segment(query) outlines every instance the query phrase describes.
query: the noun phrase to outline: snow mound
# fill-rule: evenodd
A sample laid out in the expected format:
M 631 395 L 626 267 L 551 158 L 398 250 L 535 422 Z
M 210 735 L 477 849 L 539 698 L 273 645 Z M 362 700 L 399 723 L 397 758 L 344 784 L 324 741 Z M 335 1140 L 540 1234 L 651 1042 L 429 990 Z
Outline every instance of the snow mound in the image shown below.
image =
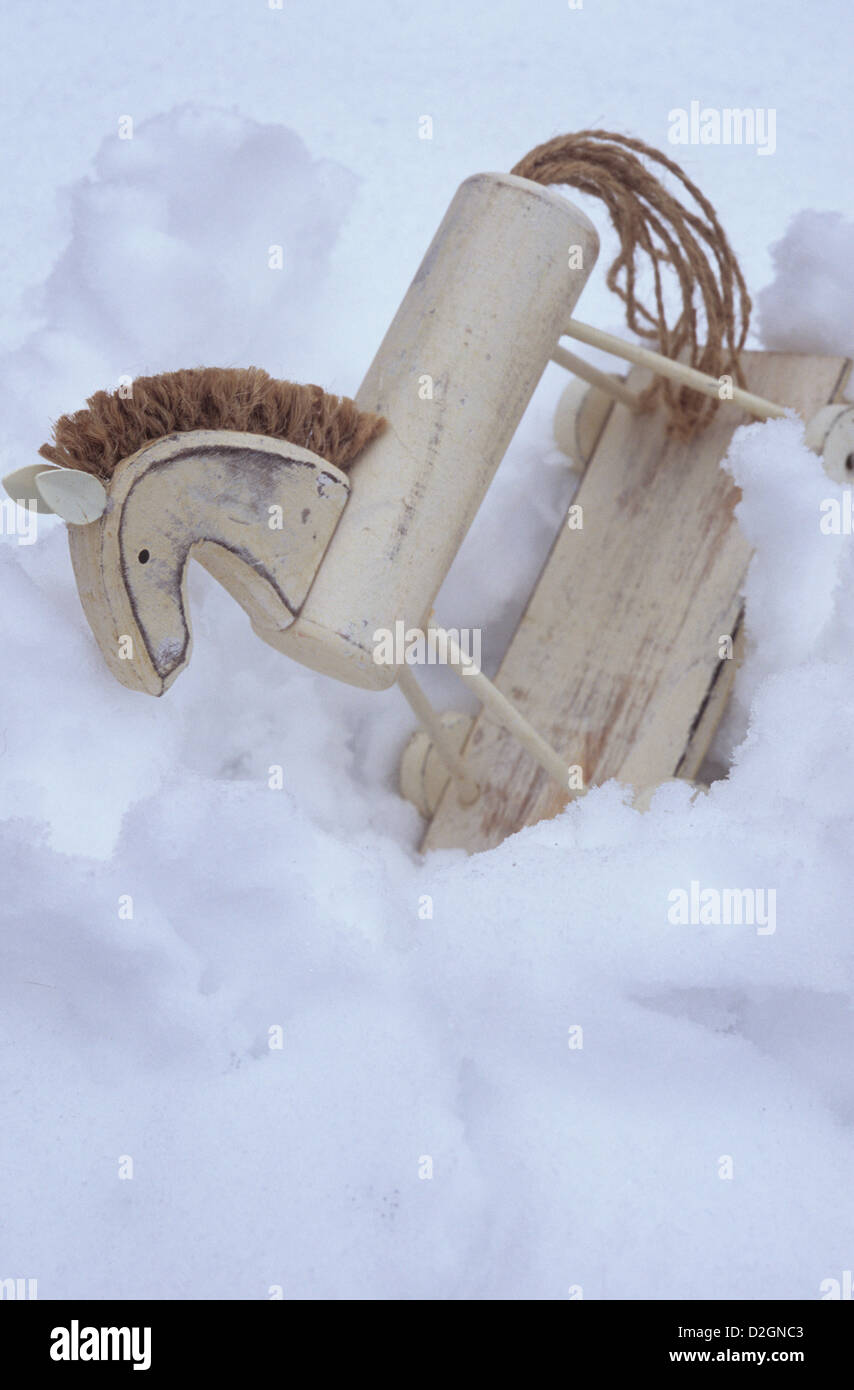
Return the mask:
M 738 515 L 756 551 L 747 582 L 749 656 L 737 682 L 733 771 L 693 803 L 688 786 L 665 785 L 642 816 L 612 784 L 485 855 L 415 855 L 419 818 L 396 794 L 395 767 L 412 719 L 396 694 L 360 694 L 295 667 L 254 639 L 242 613 L 201 571 L 190 582 L 196 649 L 190 668 L 160 702 L 121 689 L 104 670 L 78 603 L 61 525 L 47 520 L 32 546 L 7 533 L 0 546 L 4 667 L 0 807 L 5 874 L 0 941 L 0 1055 L 4 1069 L 1 1276 L 38 1277 L 40 1297 L 437 1298 L 817 1297 L 821 1281 L 851 1266 L 852 1044 L 854 693 L 851 538 L 821 533 L 817 509 L 835 490 L 788 419 L 739 431 L 727 465 L 744 492 Z M 342 310 L 322 290 L 356 181 L 345 169 L 312 159 L 293 132 L 187 106 L 140 125 L 132 141 L 104 145 L 91 178 L 71 190 L 71 241 L 41 291 L 43 325 L 5 364 L 7 450 L 25 462 L 44 436 L 46 419 L 124 373 L 249 360 L 298 377 L 302 346 L 332 340 Z M 525 422 L 438 608 L 503 637 L 570 486 L 555 470 L 525 514 L 525 471 L 548 448 L 539 406 Z M 792 288 L 816 227 L 805 213 L 762 303 L 766 332 L 801 350 L 838 351 L 850 332 L 849 233 L 833 221 L 830 258 L 809 293 Z M 673 894 L 761 890 L 774 922 L 672 921 Z M 496 575 L 495 537 L 518 538 Z M 282 271 L 266 268 L 270 244 L 283 246 Z

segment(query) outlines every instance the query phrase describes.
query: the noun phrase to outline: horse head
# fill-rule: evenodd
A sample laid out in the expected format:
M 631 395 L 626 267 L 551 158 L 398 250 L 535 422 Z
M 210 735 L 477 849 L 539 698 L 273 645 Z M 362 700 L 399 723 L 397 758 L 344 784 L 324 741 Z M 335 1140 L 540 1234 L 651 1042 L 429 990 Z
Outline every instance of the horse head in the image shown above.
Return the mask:
M 4 480 L 8 491 L 19 500 L 37 491 L 39 511 L 53 511 L 67 520 L 71 558 L 84 611 L 110 670 L 127 688 L 162 695 L 189 661 L 192 638 L 186 592 L 188 562 L 194 558 L 223 585 L 247 613 L 257 634 L 269 643 L 297 617 L 349 496 L 347 474 L 307 449 L 277 438 L 226 430 L 176 432 L 149 443 L 119 464 L 106 486 L 92 474 L 76 469 L 31 466 Z

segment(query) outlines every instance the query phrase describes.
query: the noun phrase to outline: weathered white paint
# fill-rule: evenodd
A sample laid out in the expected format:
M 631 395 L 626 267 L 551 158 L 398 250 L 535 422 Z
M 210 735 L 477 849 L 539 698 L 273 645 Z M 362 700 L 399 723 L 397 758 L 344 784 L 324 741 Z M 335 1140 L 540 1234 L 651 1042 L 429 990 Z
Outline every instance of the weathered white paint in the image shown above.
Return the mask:
M 759 419 L 782 418 L 787 414 L 787 407 L 733 385 L 728 396 L 720 397 L 721 384 L 719 380 L 690 366 L 571 318 L 564 326 L 563 331 L 569 337 L 612 354 L 690 388 L 708 397 L 728 401 Z
M 622 378 L 602 371 L 587 361 L 559 345 L 555 349 L 552 355 L 552 361 L 591 386 L 597 387 L 608 396 L 625 404 L 629 409 L 637 410 L 641 409 L 641 401 L 625 384 Z
M 2 480 L 3 486 L 9 496 L 21 506 L 34 506 L 37 513 L 44 514 L 52 514 L 54 510 L 44 499 L 37 485 L 37 478 L 51 470 L 51 465 L 41 462 L 25 466 L 5 476 Z
M 555 442 L 570 460 L 574 471 L 583 472 L 591 458 L 600 435 L 614 404 L 614 397 L 598 387 L 577 378 L 569 383 L 562 394 L 556 409 L 553 426 Z
M 434 709 L 409 668 L 400 669 L 398 684 L 401 692 L 407 700 L 421 726 L 419 732 L 428 742 L 417 746 L 423 748 L 426 758 L 428 751 L 432 752 L 431 766 L 434 770 L 434 779 L 441 779 L 441 787 L 434 786 L 431 793 L 427 792 L 423 780 L 424 768 L 418 769 L 417 756 L 410 740 L 409 757 L 405 752 L 401 767 L 401 791 L 425 814 L 433 814 L 422 809 L 430 801 L 435 805 L 448 777 L 455 778 L 457 794 L 463 804 L 471 804 L 478 798 L 480 791 L 478 784 L 469 774 L 458 751 L 463 737 L 456 715 L 449 718 Z M 437 761 L 442 771 L 436 769 Z
M 405 748 L 401 758 L 399 780 L 401 795 L 412 803 L 425 819 L 432 816 L 452 774 L 445 759 L 427 730 L 422 727 L 413 734 Z M 439 717 L 445 739 L 457 756 L 470 730 L 473 721 L 471 716 L 458 711 L 445 711 Z
M 541 185 L 509 175 L 489 173 L 469 177 L 459 188 L 355 398 L 360 406 L 388 417 L 390 428 L 367 448 L 352 468 L 353 495 L 297 622 L 282 637 L 278 649 L 323 673 L 365 688 L 384 689 L 397 679 L 398 668 L 373 662 L 373 633 L 403 620 L 407 628 L 422 626 L 594 264 L 599 246 L 595 228 L 574 205 Z
M 38 472 L 35 478 L 36 490 L 48 509 L 72 525 L 86 525 L 96 520 L 103 514 L 107 500 L 106 490 L 101 482 L 91 474 L 74 469 L 48 467 Z
M 732 513 L 739 493 L 720 465 L 735 429 L 749 418 L 737 409 L 721 409 L 705 430 L 688 442 L 668 437 L 664 410 L 636 415 L 617 402 L 612 409 L 574 499 L 583 509 L 583 529 L 561 528 L 495 679 L 495 686 L 571 765 L 581 766 L 586 788 L 610 780 L 649 790 L 668 778 L 695 779 L 731 688 L 743 639 L 742 590 L 751 550 Z M 487 706 L 477 717 L 464 748 L 464 763 L 483 788 L 478 802 L 466 809 L 445 790 L 423 843 L 423 849 L 463 847 L 473 852 L 492 847 L 523 827 L 558 813 L 568 800 Z M 751 387 L 766 399 L 786 400 L 807 420 L 843 391 L 850 365 L 847 359 L 771 353 L 746 353 L 743 362 Z M 644 391 L 651 375 L 638 367 L 629 376 L 630 390 Z M 732 639 L 732 660 L 722 656 L 721 636 Z
M 249 615 L 255 632 L 273 647 L 299 610 L 349 496 L 348 476 L 307 449 L 273 438 L 235 431 L 200 430 L 175 433 L 146 446 L 119 464 L 111 481 L 103 517 L 87 526 L 68 526 L 71 556 L 83 607 L 110 670 L 127 687 L 161 695 L 190 660 L 191 632 L 186 593 L 188 560 L 195 557 L 232 595 Z

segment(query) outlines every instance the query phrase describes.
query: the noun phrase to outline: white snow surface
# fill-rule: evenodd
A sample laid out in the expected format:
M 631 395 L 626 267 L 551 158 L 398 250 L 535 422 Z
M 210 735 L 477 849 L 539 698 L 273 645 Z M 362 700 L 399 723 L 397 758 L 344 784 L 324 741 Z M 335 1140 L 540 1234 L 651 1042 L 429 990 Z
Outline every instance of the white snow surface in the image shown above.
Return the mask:
M 821 503 L 840 496 L 790 418 L 738 431 L 727 465 L 744 492 L 738 515 L 755 552 L 746 587 L 749 652 L 714 753 L 723 774 L 704 798 L 669 783 L 641 816 L 613 783 L 487 854 L 417 854 L 421 819 L 396 791 L 397 761 L 413 720 L 398 692 L 369 694 L 323 680 L 263 646 L 231 599 L 195 566 L 190 587 L 196 649 L 190 667 L 159 702 L 122 689 L 107 672 L 80 607 L 61 522 L 45 520 L 33 545 L 0 536 L 0 841 L 4 874 L 0 936 L 0 1278 L 37 1278 L 40 1297 L 460 1299 L 811 1297 L 854 1262 L 854 1013 L 854 537 L 820 531 Z M 691 102 L 777 109 L 777 154 L 708 146 L 670 150 L 715 202 L 758 296 L 764 345 L 790 351 L 854 353 L 848 58 L 853 19 L 846 3 L 583 4 L 402 7 L 382 0 L 309 8 L 149 2 L 92 0 L 84 10 L 12 7 L 4 183 L 10 190 L 2 238 L 11 290 L 1 363 L 3 472 L 33 461 L 54 417 L 123 375 L 201 364 L 265 365 L 272 373 L 354 391 L 459 180 L 481 168 L 509 168 L 528 148 L 560 131 L 600 125 L 666 145 L 668 110 Z M 549 435 L 562 374 L 548 370 L 436 606 L 447 625 L 482 627 L 487 670 L 500 658 L 571 495 L 571 478 Z M 774 890 L 777 929 L 669 922 L 669 894 L 690 885 Z M 578 314 L 619 332 L 620 310 L 603 285 L 609 238 Z M 429 684 L 445 705 L 460 699 L 448 675 Z M 418 140 L 418 117 L 433 115 L 434 140 Z M 269 245 L 283 247 L 283 270 L 268 270 Z M 133 140 L 116 138 L 124 114 L 134 116 Z M 269 789 L 268 768 L 280 764 L 285 788 Z

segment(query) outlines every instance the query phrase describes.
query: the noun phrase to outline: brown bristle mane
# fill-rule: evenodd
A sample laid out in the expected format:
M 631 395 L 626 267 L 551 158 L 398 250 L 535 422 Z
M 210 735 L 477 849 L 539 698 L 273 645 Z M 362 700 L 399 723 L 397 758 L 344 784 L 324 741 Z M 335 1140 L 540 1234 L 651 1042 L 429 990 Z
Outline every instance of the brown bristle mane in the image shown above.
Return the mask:
M 99 390 L 87 400 L 87 408 L 59 418 L 54 425 L 54 444 L 43 444 L 38 453 L 55 465 L 87 471 L 107 483 L 118 463 L 151 441 L 177 431 L 200 429 L 243 431 L 283 439 L 311 450 L 327 461 L 344 469 L 387 425 L 383 417 L 360 410 L 350 398 L 331 395 L 316 385 L 301 385 L 273 378 L 261 368 L 195 368 L 134 379 L 129 396 Z

